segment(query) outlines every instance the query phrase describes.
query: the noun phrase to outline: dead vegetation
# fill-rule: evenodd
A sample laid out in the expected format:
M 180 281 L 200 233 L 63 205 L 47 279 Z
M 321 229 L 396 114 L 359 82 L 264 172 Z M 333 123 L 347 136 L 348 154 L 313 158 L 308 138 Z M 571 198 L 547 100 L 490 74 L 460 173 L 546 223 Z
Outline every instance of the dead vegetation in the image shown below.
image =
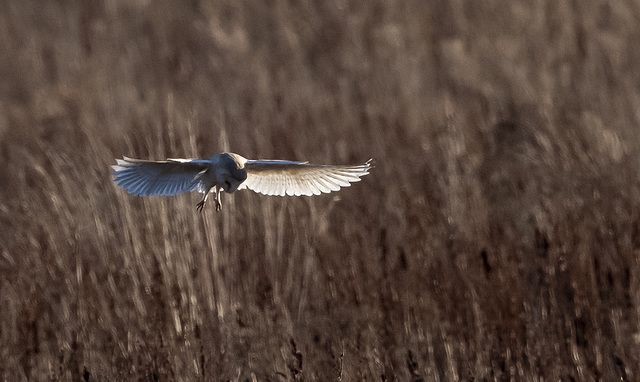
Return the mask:
M 636 380 L 640 374 L 638 324 L 640 243 L 638 166 L 640 91 L 640 9 L 634 1 L 346 1 L 295 2 L 273 1 L 165 1 L 44 2 L 8 0 L 0 14 L 0 236 L 0 377 L 4 380 L 257 380 L 261 381 Z M 226 198 L 223 212 L 195 213 L 196 194 L 138 199 L 113 186 L 108 169 L 120 155 L 143 158 L 204 157 L 227 150 L 254 157 L 348 163 L 376 159 L 373 173 L 340 194 L 311 198 L 271 198 L 242 191 Z

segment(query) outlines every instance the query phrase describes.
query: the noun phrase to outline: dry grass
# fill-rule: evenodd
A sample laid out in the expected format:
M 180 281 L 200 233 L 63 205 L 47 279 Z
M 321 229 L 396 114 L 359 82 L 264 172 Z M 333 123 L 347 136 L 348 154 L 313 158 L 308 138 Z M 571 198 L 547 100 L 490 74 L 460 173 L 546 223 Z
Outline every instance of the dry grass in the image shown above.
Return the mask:
M 640 8 L 635 1 L 347 1 L 193 1 L 178 5 L 169 1 L 48 2 L 7 0 L 0 15 L 0 310 L 0 379 L 5 380 L 342 380 L 423 381 L 440 380 L 635 380 L 640 377 L 638 310 L 640 306 L 640 192 L 638 179 L 640 99 Z M 271 198 L 246 192 L 226 196 L 223 213 L 195 213 L 196 194 L 138 199 L 116 188 L 107 167 L 120 155 L 144 158 L 207 157 L 226 149 L 248 156 L 346 163 L 376 159 L 373 174 L 338 194 L 312 198 Z

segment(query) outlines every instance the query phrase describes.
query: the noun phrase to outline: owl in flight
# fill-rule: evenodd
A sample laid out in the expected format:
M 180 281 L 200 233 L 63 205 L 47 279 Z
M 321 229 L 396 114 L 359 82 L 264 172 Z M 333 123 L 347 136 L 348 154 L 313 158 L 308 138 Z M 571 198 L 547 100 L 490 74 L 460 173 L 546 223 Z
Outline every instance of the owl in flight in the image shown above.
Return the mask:
M 221 210 L 221 190 L 229 193 L 246 188 L 262 194 L 284 196 L 316 195 L 338 190 L 342 187 L 349 187 L 350 183 L 360 181 L 360 177 L 367 175 L 372 165 L 372 159 L 360 165 L 316 165 L 303 162 L 276 160 L 249 160 L 237 154 L 231 153 L 222 153 L 207 159 L 168 159 L 164 161 L 151 161 L 126 158 L 116 159 L 117 165 L 112 165 L 114 181 L 127 192 L 140 196 L 165 195 L 173 195 L 195 190 L 205 194 L 196 207 L 198 211 L 202 211 L 210 191 L 215 193 L 215 211 Z

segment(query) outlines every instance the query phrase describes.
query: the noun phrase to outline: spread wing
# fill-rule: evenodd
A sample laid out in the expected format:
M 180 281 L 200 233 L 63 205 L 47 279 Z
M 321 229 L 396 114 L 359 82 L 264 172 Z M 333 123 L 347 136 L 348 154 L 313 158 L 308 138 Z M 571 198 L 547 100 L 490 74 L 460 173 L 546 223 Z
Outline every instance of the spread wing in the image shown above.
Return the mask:
M 269 160 L 248 160 L 244 167 L 247 173 L 247 179 L 240 185 L 239 189 L 247 188 L 259 193 L 270 195 L 284 196 L 317 195 L 338 190 L 342 187 L 348 187 L 351 183 L 360 181 L 360 177 L 366 175 L 371 167 L 371 160 L 363 164 L 357 165 L 314 165 L 307 162 L 300 162 Z
M 114 171 L 114 181 L 122 188 L 128 192 L 140 196 L 163 195 L 173 195 L 194 190 L 199 186 L 200 176 L 208 167 L 210 162 L 206 160 L 168 159 L 164 161 L 147 161 L 123 157 L 122 161 L 116 158 L 117 165 L 111 166 Z

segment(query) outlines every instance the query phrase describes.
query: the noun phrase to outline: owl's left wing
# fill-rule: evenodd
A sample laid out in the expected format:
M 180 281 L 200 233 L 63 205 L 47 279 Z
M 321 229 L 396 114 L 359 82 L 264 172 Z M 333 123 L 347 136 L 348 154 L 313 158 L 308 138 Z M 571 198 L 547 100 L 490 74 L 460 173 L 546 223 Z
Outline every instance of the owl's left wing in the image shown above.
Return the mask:
M 365 163 L 357 165 L 316 165 L 305 162 L 282 161 L 276 160 L 250 160 L 245 163 L 244 167 L 247 173 L 247 178 L 238 189 L 247 188 L 256 192 L 268 195 L 286 196 L 317 195 L 338 190 L 342 187 L 348 187 L 351 183 L 360 181 L 360 177 L 368 174 L 372 164 L 370 160 Z

